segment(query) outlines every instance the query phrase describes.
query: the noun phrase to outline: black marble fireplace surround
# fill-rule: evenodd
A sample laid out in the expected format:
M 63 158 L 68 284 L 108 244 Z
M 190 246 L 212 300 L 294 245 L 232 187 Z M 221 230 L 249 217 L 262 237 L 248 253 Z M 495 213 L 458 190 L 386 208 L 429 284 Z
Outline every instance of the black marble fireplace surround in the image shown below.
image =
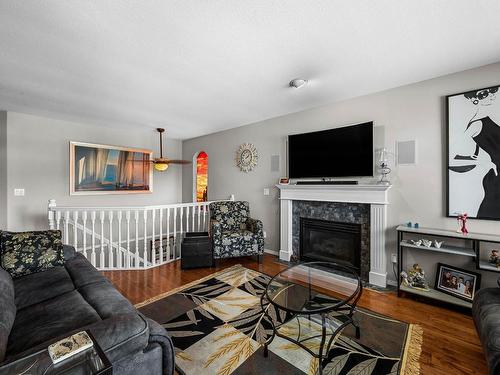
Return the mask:
M 305 249 L 301 248 L 301 226 L 303 228 L 305 223 L 316 224 L 316 228 L 319 232 L 315 235 L 322 237 L 322 225 L 325 230 L 329 222 L 333 228 L 335 224 L 339 224 L 339 228 L 345 230 L 350 227 L 350 230 L 356 232 L 356 227 L 359 231 L 359 247 L 352 250 L 358 253 L 344 260 L 349 262 L 353 260 L 355 268 L 359 265 L 361 278 L 367 282 L 370 268 L 370 204 L 330 202 L 312 201 L 293 201 L 292 206 L 292 239 L 293 259 L 298 260 L 311 261 L 314 254 L 301 258 Z M 355 244 L 357 240 L 351 238 L 346 244 Z M 342 223 L 347 224 L 356 224 L 352 226 L 346 225 L 342 226 Z M 340 234 L 345 239 L 349 236 Z M 313 219 L 311 222 L 306 219 Z M 315 260 L 323 260 L 318 258 Z

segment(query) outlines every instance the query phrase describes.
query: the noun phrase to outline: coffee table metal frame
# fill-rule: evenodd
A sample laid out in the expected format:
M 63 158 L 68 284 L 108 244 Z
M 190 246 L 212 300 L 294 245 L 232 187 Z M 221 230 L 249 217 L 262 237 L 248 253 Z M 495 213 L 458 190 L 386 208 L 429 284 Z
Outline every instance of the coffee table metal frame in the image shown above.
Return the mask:
M 276 336 L 283 338 L 299 346 L 305 350 L 315 358 L 319 359 L 319 374 L 322 374 L 323 368 L 332 344 L 335 339 L 342 331 L 346 327 L 351 323 L 355 328 L 356 339 L 360 337 L 360 329 L 358 324 L 354 321 L 352 317 L 358 301 L 361 296 L 363 288 L 360 277 L 354 269 L 347 266 L 331 262 L 325 262 L 318 261 L 314 262 L 307 262 L 296 264 L 281 271 L 271 278 L 260 300 L 264 315 L 268 317 L 273 329 L 272 337 L 264 343 L 264 356 L 268 358 L 268 347 Z M 288 308 L 277 303 L 268 294 L 269 287 L 282 273 L 299 266 L 309 266 L 308 277 L 309 300 L 310 302 L 313 289 L 310 282 L 311 278 L 311 266 L 315 266 L 313 265 L 332 267 L 345 272 L 351 277 L 357 281 L 357 287 L 351 296 L 334 304 L 313 310 L 299 310 Z M 282 326 L 288 323 L 291 319 L 283 323 L 276 325 L 264 307 L 264 297 L 275 307 L 286 312 L 294 315 L 292 319 L 297 319 L 299 327 L 299 333 L 296 340 L 288 336 L 279 333 L 278 329 Z M 300 338 L 300 323 L 299 316 L 307 316 L 309 320 L 319 324 L 320 323 L 310 319 L 312 315 L 319 315 L 321 318 L 321 324 L 322 330 L 321 335 L 309 336 L 302 340 Z M 321 337 L 320 347 L 318 353 L 314 352 L 304 344 L 304 342 Z M 331 314 L 342 317 L 345 319 L 338 327 L 333 328 L 331 324 Z M 331 329 L 331 336 L 327 343 L 326 340 L 328 335 L 327 328 Z

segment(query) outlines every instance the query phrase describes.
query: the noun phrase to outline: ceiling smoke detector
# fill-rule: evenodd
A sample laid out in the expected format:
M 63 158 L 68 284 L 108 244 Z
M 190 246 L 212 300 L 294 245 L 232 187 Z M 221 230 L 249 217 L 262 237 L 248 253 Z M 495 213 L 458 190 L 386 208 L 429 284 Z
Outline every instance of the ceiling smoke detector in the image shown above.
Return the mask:
M 294 79 L 289 82 L 289 87 L 292 87 L 297 89 L 307 84 L 308 82 L 308 80 L 304 79 L 296 78 L 298 79 Z

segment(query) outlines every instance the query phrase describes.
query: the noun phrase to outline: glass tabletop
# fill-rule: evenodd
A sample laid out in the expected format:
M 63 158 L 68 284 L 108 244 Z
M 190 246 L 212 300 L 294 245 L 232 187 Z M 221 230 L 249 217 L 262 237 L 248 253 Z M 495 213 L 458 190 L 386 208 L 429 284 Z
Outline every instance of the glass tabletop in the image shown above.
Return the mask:
M 293 313 L 312 314 L 339 309 L 343 306 L 357 301 L 361 293 L 362 288 L 360 278 L 354 270 L 346 266 L 328 262 L 309 262 L 292 266 L 282 271 L 271 279 L 266 289 L 265 295 L 271 303 L 279 308 Z
M 94 346 L 74 355 L 71 357 L 56 364 L 53 364 L 47 349 L 42 350 L 20 359 L 6 364 L 0 367 L 0 375 L 10 375 L 14 374 L 31 375 L 82 375 L 111 374 L 112 369 L 111 365 L 101 349 L 94 340 Z

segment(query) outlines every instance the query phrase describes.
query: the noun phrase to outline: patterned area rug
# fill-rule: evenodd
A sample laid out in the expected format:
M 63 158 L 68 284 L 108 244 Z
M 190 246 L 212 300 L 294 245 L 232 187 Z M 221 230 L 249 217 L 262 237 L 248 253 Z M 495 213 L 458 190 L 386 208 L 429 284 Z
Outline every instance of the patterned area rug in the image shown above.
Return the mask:
M 187 375 L 216 374 L 220 375 L 241 374 L 316 374 L 318 369 L 318 361 L 297 345 L 276 336 L 269 347 L 269 356 L 264 358 L 262 344 L 271 332 L 271 326 L 260 305 L 260 297 L 270 279 L 267 275 L 237 265 L 137 305 L 140 312 L 162 324 L 172 337 L 176 350 L 176 366 L 179 373 Z M 371 374 L 410 375 L 419 374 L 419 361 L 422 339 L 422 329 L 418 326 L 395 320 L 358 308 L 354 315 L 361 328 L 361 338 L 356 340 L 353 326 L 348 326 L 336 339 L 328 355 L 329 361 L 323 373 L 331 375 L 367 375 Z M 315 334 L 321 326 L 302 317 L 300 322 L 282 311 L 278 311 L 268 303 L 264 308 L 277 324 L 286 323 L 279 329 L 282 334 L 292 337 L 297 334 L 299 322 L 302 336 L 305 328 Z M 319 340 L 311 340 L 307 346 L 313 351 L 319 348 Z

